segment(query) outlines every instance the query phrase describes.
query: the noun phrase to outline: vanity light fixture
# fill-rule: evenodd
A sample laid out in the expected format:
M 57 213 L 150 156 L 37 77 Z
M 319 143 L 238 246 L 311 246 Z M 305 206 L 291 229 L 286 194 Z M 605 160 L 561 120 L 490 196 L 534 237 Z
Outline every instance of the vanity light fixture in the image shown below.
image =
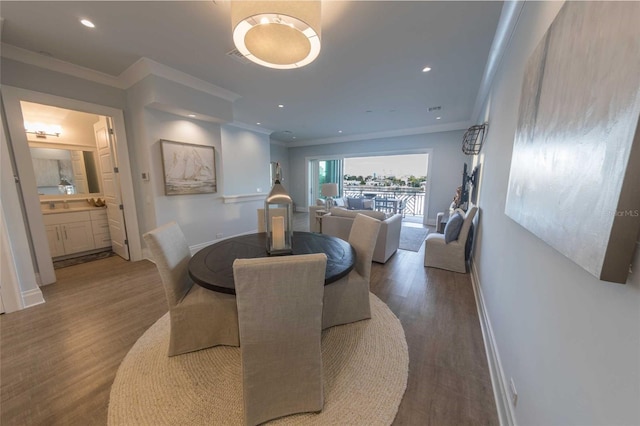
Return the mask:
M 262 66 L 277 69 L 290 69 L 302 67 L 314 61 L 320 53 L 321 43 L 321 2 L 316 0 L 298 1 L 257 1 L 231 0 L 231 13 L 234 43 L 239 52 L 247 59 Z
M 24 124 L 25 132 L 28 134 L 35 134 L 37 138 L 45 138 L 45 140 L 47 136 L 52 136 L 59 137 L 62 132 L 62 127 L 59 125 L 50 125 L 42 123 L 33 123 L 25 121 Z

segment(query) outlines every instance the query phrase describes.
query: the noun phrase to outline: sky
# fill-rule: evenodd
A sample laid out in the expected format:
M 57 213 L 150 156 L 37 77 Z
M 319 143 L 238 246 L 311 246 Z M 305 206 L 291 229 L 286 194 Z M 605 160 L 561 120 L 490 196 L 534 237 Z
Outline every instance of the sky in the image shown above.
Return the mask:
M 413 175 L 417 177 L 426 175 L 427 163 L 427 154 L 411 154 L 409 155 L 379 156 L 373 157 L 356 157 L 344 158 L 344 174 L 346 174 L 365 177 L 374 173 L 378 175 L 393 175 L 398 176 Z

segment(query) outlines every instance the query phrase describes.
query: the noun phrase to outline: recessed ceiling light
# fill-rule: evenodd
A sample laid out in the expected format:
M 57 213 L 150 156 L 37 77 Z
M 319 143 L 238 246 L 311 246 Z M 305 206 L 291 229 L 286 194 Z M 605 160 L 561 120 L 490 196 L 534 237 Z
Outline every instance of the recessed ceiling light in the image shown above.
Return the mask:
M 428 67 L 423 68 L 422 72 L 426 72 L 424 73 L 431 71 L 431 68 L 427 66 Z
M 437 119 L 435 120 L 439 120 L 442 118 L 439 116 L 435 118 Z
M 284 108 L 284 105 L 283 104 L 279 104 L 278 107 L 280 108 Z
M 188 117 L 194 118 L 197 116 L 194 114 L 188 114 Z
M 87 27 L 91 28 L 95 28 L 95 26 L 90 20 L 86 19 L 82 19 L 81 21 L 80 19 L 81 24 Z
M 296 139 L 296 136 L 293 136 L 292 139 Z
M 261 125 L 261 122 L 257 122 L 256 125 Z
M 338 133 L 342 133 L 342 130 L 339 130 Z

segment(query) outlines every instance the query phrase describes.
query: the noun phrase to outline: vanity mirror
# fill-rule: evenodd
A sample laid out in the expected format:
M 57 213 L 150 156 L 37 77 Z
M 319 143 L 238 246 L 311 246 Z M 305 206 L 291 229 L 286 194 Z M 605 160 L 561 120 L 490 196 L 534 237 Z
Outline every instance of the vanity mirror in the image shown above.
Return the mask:
M 39 195 L 41 199 L 62 198 L 81 198 L 88 195 L 101 193 L 99 174 L 95 155 L 95 151 L 69 148 L 45 148 L 31 146 L 30 151 Z

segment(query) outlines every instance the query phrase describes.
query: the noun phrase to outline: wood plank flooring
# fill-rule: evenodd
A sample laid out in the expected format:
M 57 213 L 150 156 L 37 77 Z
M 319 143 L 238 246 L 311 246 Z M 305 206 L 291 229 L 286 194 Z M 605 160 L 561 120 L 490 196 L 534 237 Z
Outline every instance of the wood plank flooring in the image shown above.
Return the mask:
M 0 316 L 0 425 L 106 425 L 110 388 L 120 362 L 135 342 L 167 309 L 164 293 L 155 266 L 149 261 L 127 262 L 116 257 L 57 270 L 58 283 L 42 288 L 47 303 L 18 312 Z M 410 360 L 408 386 L 393 425 L 498 425 L 498 421 L 477 312 L 469 275 L 422 267 L 424 246 L 419 253 L 400 250 L 384 265 L 373 263 L 371 290 L 386 303 L 402 322 L 408 342 Z M 306 218 L 296 213 L 296 229 L 305 230 Z

